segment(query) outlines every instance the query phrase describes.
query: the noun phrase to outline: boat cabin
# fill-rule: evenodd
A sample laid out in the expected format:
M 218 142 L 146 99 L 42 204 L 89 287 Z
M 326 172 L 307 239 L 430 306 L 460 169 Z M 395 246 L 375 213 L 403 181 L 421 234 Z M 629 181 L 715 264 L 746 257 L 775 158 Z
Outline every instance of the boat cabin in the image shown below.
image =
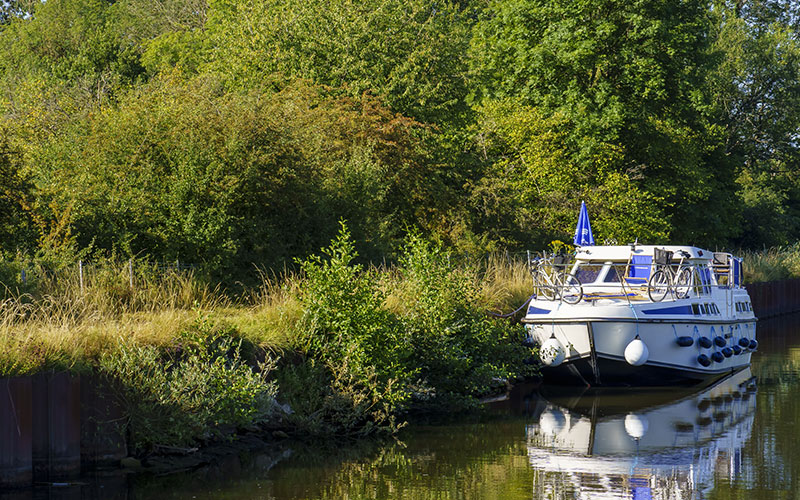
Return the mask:
M 688 269 L 691 274 L 692 295 L 711 294 L 711 287 L 739 288 L 742 284 L 742 269 L 741 260 L 728 253 L 712 252 L 692 246 L 670 246 L 638 245 L 634 246 L 595 246 L 578 248 L 570 273 L 581 282 L 586 300 L 622 294 L 640 297 L 646 289 L 650 278 L 656 270 L 670 268 L 670 272 L 675 275 L 683 269 Z

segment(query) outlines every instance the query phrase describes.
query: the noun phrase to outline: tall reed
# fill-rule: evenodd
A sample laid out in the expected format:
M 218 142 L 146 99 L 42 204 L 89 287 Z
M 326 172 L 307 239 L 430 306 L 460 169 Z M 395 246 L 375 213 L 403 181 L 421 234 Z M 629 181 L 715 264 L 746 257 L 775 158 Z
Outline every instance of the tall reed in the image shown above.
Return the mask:
M 497 313 L 508 313 L 520 307 L 533 294 L 533 285 L 527 263 L 524 258 L 513 256 L 506 254 L 495 253 L 488 256 L 484 262 L 478 263 L 478 269 L 482 270 L 477 275 L 481 292 L 480 297 L 480 305 L 487 310 Z
M 800 277 L 800 242 L 792 245 L 775 247 L 758 251 L 742 251 L 737 254 L 743 258 L 744 277 L 746 283 L 765 282 Z

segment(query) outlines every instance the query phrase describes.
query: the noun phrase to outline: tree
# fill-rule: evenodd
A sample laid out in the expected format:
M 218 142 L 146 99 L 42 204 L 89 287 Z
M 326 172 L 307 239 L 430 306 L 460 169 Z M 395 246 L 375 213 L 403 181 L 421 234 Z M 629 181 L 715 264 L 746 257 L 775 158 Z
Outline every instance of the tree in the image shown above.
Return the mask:
M 707 244 L 724 241 L 738 231 L 735 204 L 726 194 L 734 190 L 733 168 L 721 153 L 722 143 L 703 112 L 709 103 L 701 88 L 714 61 L 709 58 L 709 33 L 708 4 L 704 1 L 644 0 L 632 1 L 610 0 L 562 1 L 515 0 L 490 2 L 475 29 L 471 50 L 472 70 L 476 87 L 475 102 L 490 103 L 494 100 L 513 99 L 534 109 L 547 120 L 567 120 L 567 156 L 562 163 L 573 164 L 578 172 L 602 184 L 613 179 L 600 171 L 596 160 L 610 147 L 621 156 L 609 166 L 617 185 L 630 184 L 643 195 L 637 212 L 664 225 L 657 233 L 668 234 L 670 238 Z M 541 138 L 530 136 L 531 143 Z
M 173 45 L 183 43 L 186 50 L 203 52 L 202 58 L 208 62 L 202 69 L 228 75 L 238 88 L 247 88 L 284 77 L 289 79 L 302 78 L 343 91 L 352 98 L 368 92 L 379 97 L 394 111 L 424 122 L 442 122 L 446 116 L 465 112 L 463 97 L 466 93 L 464 76 L 466 47 L 469 39 L 468 19 L 451 3 L 426 0 L 380 0 L 327 2 L 323 1 L 271 0 L 244 1 L 236 0 L 218 0 L 210 2 L 203 43 L 187 43 L 187 36 L 168 35 L 149 46 L 151 69 L 161 69 L 165 63 L 198 58 L 175 53 Z
M 483 145 L 493 164 L 473 191 L 473 204 L 477 209 L 478 226 L 495 240 L 509 246 L 523 245 L 541 249 L 554 239 L 570 239 L 580 202 L 584 199 L 592 209 L 592 219 L 595 231 L 601 238 L 627 242 L 639 238 L 660 242 L 666 240 L 668 227 L 665 211 L 660 209 L 660 201 L 641 187 L 640 182 L 624 173 L 619 164 L 624 161 L 625 151 L 611 143 L 597 144 L 592 157 L 582 156 L 578 150 L 579 144 L 574 135 L 574 123 L 561 113 L 548 114 L 535 107 L 510 100 L 500 101 L 490 100 L 481 108 Z
M 339 218 L 346 218 L 365 240 L 369 258 L 389 252 L 393 238 L 399 240 L 404 227 L 418 224 L 417 217 L 425 214 L 420 198 L 426 199 L 424 164 L 417 160 L 416 122 L 394 115 L 372 99 L 353 100 L 328 97 L 320 88 L 299 84 L 277 93 L 266 91 L 227 92 L 219 78 L 206 76 L 185 80 L 180 74 L 164 75 L 122 96 L 117 106 L 92 115 L 28 150 L 27 162 L 35 166 L 36 208 L 45 219 L 55 221 L 67 211 L 79 245 L 192 262 L 222 272 L 249 270 L 252 263 L 276 266 L 316 250 L 336 232 Z
M 743 203 L 744 230 L 737 241 L 744 246 L 778 245 L 793 242 L 800 236 L 800 179 L 799 175 L 800 159 L 800 36 L 797 32 L 800 8 L 794 3 L 774 0 L 759 0 L 752 2 L 716 2 L 713 11 L 715 26 L 715 52 L 720 62 L 710 80 L 710 91 L 714 98 L 714 112 L 716 120 L 724 134 L 725 153 L 738 167 L 736 174 L 740 199 Z
M 30 185 L 23 177 L 20 171 L 20 155 L 10 147 L 7 138 L 7 129 L 0 125 L 0 251 L 12 252 L 21 249 L 32 249 L 35 245 L 32 220 L 27 209 L 27 201 L 30 195 Z

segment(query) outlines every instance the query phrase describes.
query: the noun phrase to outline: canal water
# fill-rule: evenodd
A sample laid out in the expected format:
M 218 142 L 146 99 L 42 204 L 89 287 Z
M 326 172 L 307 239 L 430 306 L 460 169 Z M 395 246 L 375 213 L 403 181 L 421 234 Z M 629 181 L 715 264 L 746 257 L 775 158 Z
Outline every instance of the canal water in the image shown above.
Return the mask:
M 296 444 L 268 452 L 229 457 L 202 471 L 159 477 L 113 474 L 85 479 L 82 484 L 67 486 L 39 486 L 31 492 L 0 495 L 0 499 L 47 498 L 170 498 L 174 499 L 345 498 L 468 499 L 472 498 L 535 499 L 800 499 L 800 314 L 759 322 L 759 352 L 752 357 L 752 368 L 702 391 L 666 390 L 644 392 L 616 391 L 595 392 L 518 386 L 509 399 L 492 404 L 484 414 L 410 426 L 394 441 Z

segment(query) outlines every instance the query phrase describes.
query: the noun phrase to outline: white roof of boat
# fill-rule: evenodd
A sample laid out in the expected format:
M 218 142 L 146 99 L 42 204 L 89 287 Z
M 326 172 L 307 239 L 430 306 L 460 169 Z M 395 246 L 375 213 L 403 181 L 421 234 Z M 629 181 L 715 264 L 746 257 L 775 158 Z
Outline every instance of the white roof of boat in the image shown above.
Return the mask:
M 697 260 L 710 260 L 713 256 L 713 252 L 693 246 L 667 245 L 619 245 L 615 246 L 585 246 L 576 248 L 576 259 L 581 260 L 606 261 L 628 261 L 632 255 L 653 256 L 655 248 L 664 249 L 675 253 L 674 258 L 680 258 L 677 254 L 681 250 L 688 253 L 690 259 Z

